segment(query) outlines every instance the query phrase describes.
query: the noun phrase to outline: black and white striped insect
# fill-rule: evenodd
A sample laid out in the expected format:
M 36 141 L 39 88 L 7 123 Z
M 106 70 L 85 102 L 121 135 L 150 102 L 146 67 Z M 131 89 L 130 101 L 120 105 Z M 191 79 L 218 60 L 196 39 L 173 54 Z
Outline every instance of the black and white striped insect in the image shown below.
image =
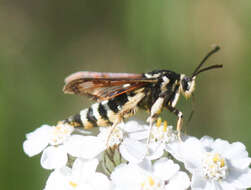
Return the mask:
M 175 107 L 182 93 L 186 98 L 189 98 L 195 89 L 195 80 L 199 73 L 209 70 L 223 67 L 223 65 L 213 65 L 201 69 L 202 66 L 210 56 L 219 50 L 218 46 L 208 53 L 190 76 L 183 74 L 179 74 L 175 72 L 167 70 L 154 70 L 154 71 L 142 74 L 116 73 L 83 72 L 78 72 L 68 76 L 65 80 L 65 85 L 63 89 L 65 93 L 81 95 L 90 95 L 96 102 L 88 108 L 75 115 L 70 117 L 64 121 L 76 127 L 83 127 L 87 129 L 97 126 L 112 126 L 114 128 L 123 120 L 135 114 L 138 109 L 148 110 L 150 114 L 147 120 L 150 124 L 150 130 L 163 108 L 165 108 L 176 115 L 178 117 L 177 124 L 178 137 L 180 138 L 183 116 L 182 112 Z

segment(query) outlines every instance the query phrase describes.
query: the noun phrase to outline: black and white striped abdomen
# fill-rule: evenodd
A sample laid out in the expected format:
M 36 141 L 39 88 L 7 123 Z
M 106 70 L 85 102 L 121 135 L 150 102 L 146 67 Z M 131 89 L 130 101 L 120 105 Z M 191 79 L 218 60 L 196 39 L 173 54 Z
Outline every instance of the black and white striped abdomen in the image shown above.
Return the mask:
M 123 108 L 124 110 L 127 106 L 131 104 L 130 102 L 135 102 L 134 99 L 136 99 L 137 94 L 129 95 L 125 93 L 118 96 L 112 99 L 103 101 L 98 103 L 95 103 L 88 108 L 80 111 L 80 113 L 73 116 L 67 119 L 66 122 L 67 122 L 75 126 L 82 127 L 86 128 L 84 129 L 89 129 L 93 127 L 100 126 L 110 126 L 115 122 L 121 117 L 126 118 L 133 114 L 131 113 L 123 113 Z M 137 106 L 133 106 L 135 110 Z M 123 114 L 121 115 L 122 112 Z

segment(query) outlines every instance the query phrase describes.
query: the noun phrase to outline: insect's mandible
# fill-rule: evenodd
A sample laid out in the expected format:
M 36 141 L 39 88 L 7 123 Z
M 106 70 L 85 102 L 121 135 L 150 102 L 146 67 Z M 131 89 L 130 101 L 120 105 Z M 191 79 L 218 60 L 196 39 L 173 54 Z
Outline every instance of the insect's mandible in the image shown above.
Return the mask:
M 64 122 L 68 123 L 75 127 L 83 127 L 87 129 L 98 126 L 112 126 L 113 129 L 123 120 L 135 114 L 138 109 L 148 110 L 150 114 L 147 120 L 150 124 L 149 131 L 164 107 L 178 117 L 177 124 L 178 137 L 181 138 L 180 136 L 183 118 L 182 112 L 175 107 L 181 93 L 187 98 L 189 98 L 195 89 L 195 80 L 199 73 L 213 69 L 222 68 L 224 65 L 214 65 L 203 68 L 201 68 L 205 62 L 209 57 L 220 49 L 219 46 L 217 46 L 205 56 L 201 62 L 195 69 L 191 75 L 180 74 L 169 70 L 155 70 L 151 72 L 141 74 L 119 73 L 113 73 L 91 72 L 86 71 L 74 73 L 65 79 L 65 85 L 63 89 L 64 93 L 82 95 L 88 95 L 97 102 L 88 108 L 80 111 L 81 112 L 68 118 Z

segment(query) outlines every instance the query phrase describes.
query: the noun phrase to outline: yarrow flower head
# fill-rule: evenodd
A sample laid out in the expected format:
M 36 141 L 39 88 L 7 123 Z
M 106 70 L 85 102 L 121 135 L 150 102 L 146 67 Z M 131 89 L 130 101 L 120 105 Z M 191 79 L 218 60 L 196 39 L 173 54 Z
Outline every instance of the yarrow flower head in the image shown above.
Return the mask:
M 58 145 L 63 144 L 63 143 L 71 134 L 74 130 L 75 129 L 71 126 L 67 124 L 60 123 L 56 126 L 42 125 L 41 127 L 37 129 L 33 132 L 27 134 L 26 137 L 27 139 L 23 144 L 24 151 L 27 155 L 32 156 L 37 155 L 49 145 Z
M 155 160 L 161 157 L 165 151 L 167 143 L 170 147 L 172 143 L 178 141 L 177 137 L 177 133 L 172 128 L 172 126 L 168 126 L 166 120 L 162 123 L 161 119 L 158 119 L 157 123 L 153 126 L 151 131 L 150 132 L 150 137 L 148 137 L 149 135 L 149 126 L 147 125 L 143 125 L 139 123 L 134 121 L 128 122 L 125 126 L 128 128 L 133 128 L 137 129 L 130 133 L 128 137 L 124 139 L 120 147 L 120 151 L 122 155 L 127 161 L 135 163 L 139 163 L 140 162 L 146 157 L 151 160 Z M 149 142 L 147 143 L 148 138 L 149 138 Z
M 132 163 L 126 164 L 122 164 L 116 168 L 114 172 L 111 175 L 111 179 L 115 186 L 115 190 L 128 190 L 132 189 L 147 190 L 171 190 L 173 189 L 178 190 L 187 189 L 190 185 L 190 181 L 188 175 L 184 172 L 178 170 L 180 169 L 179 165 L 174 163 L 173 161 L 166 158 L 163 158 L 152 164 L 150 160 L 145 160 L 138 165 Z
M 158 118 L 157 122 L 156 123 L 152 129 L 150 135 L 150 143 L 152 143 L 165 144 L 170 143 L 176 140 L 177 140 L 177 136 L 173 129 L 173 127 L 167 125 L 167 121 L 164 121 L 162 124 L 161 118 Z
M 41 165 L 46 169 L 51 169 L 58 168 L 65 165 L 66 164 L 68 159 L 67 156 L 67 151 L 64 145 L 64 144 L 70 137 L 74 129 L 73 127 L 67 124 L 60 123 L 56 126 L 42 125 L 41 127 L 37 129 L 33 132 L 27 134 L 26 136 L 27 140 L 24 141 L 23 146 L 24 151 L 27 155 L 32 156 L 36 155 L 43 151 L 41 159 Z
M 119 125 L 118 127 L 116 127 L 112 132 L 112 127 L 104 127 L 100 128 L 100 133 L 96 136 L 103 140 L 107 145 L 107 147 L 113 148 L 111 147 L 118 146 L 122 141 L 124 136 L 124 132 Z
M 192 137 L 188 139 L 183 143 L 178 144 L 173 150 L 173 154 L 176 159 L 180 160 L 185 163 L 185 167 L 192 175 L 192 188 L 197 189 L 245 189 L 251 186 L 251 170 L 249 167 L 251 160 L 249 157 L 244 145 L 240 142 L 236 142 L 231 144 L 229 142 L 220 139 L 214 140 L 210 137 L 205 136 L 200 140 Z
M 182 135 L 183 143 L 177 137 L 177 132 L 170 126 L 158 119 L 149 134 L 149 126 L 133 121 L 121 124 L 115 128 L 109 127 L 100 128 L 99 134 L 96 137 L 85 132 L 79 134 L 76 129 L 69 124 L 61 123 L 55 126 L 44 125 L 32 132 L 26 135 L 26 139 L 23 144 L 24 152 L 31 157 L 42 152 L 41 161 L 42 168 L 53 170 L 46 183 L 45 190 L 57 189 L 66 190 L 94 190 L 98 189 L 107 190 L 147 190 L 192 189 L 200 190 L 205 189 L 245 189 L 251 187 L 251 170 L 249 166 L 251 162 L 245 147 L 242 143 L 238 142 L 230 144 L 226 141 L 220 139 L 214 140 L 210 137 L 204 137 L 200 140 L 194 137 Z M 95 172 L 98 167 L 99 172 Z
M 89 160 L 77 159 L 74 163 L 72 168 L 67 167 L 63 167 L 59 169 L 57 169 L 51 173 L 47 181 L 45 188 L 45 190 L 58 190 L 56 189 L 65 190 L 101 190 L 99 189 L 105 190 L 109 190 L 111 186 L 109 179 L 103 174 L 95 171 L 98 164 L 98 160 L 97 159 Z

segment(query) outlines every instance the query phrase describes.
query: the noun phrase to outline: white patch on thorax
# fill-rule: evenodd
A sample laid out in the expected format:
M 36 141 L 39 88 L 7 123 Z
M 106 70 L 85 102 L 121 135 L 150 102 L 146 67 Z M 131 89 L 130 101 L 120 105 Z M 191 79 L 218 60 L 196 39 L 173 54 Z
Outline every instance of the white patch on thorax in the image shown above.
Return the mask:
M 161 90 L 162 92 L 166 90 L 167 89 L 166 86 L 169 82 L 171 80 L 167 77 L 166 76 L 162 77 L 163 82 L 161 84 Z

